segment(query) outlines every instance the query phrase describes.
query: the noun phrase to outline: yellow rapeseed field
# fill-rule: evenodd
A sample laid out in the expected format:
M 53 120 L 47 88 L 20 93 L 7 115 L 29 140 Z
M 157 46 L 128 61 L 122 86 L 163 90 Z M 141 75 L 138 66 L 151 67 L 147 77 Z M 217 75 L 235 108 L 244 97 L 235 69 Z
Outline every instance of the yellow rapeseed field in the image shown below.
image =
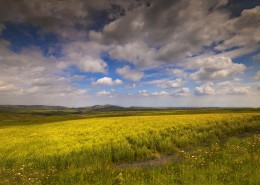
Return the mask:
M 208 145 L 232 136 L 236 136 L 242 133 L 253 132 L 260 129 L 260 113 L 226 113 L 224 114 L 205 114 L 183 115 L 166 115 L 111 117 L 90 118 L 41 124 L 6 126 L 0 128 L 0 165 L 3 179 L 0 182 L 8 184 L 17 183 L 25 184 L 31 181 L 34 184 L 92 184 L 101 184 L 105 181 L 111 183 L 120 171 L 116 166 L 117 164 L 128 163 L 156 158 L 160 158 L 166 155 L 173 155 L 189 148 L 193 148 L 197 146 Z M 24 173 L 25 179 L 21 178 L 12 179 L 10 176 L 17 176 L 18 170 L 24 166 L 33 171 L 38 171 L 37 175 L 28 172 L 28 174 Z M 68 176 L 74 177 L 68 181 Z M 56 173 L 51 173 L 52 169 Z M 43 173 L 43 177 L 38 175 Z M 44 177 L 44 173 L 48 178 Z

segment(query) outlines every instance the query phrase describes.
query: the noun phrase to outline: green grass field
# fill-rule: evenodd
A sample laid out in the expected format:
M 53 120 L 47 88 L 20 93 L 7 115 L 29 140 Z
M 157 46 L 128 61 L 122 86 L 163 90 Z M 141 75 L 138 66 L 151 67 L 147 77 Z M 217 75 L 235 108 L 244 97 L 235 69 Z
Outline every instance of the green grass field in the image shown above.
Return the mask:
M 11 111 L 1 110 L 0 117 L 0 184 L 25 184 L 56 184 L 60 185 L 67 184 L 98 184 L 102 185 L 117 184 L 137 185 L 142 184 L 227 184 L 260 184 L 260 163 L 259 159 L 260 153 L 260 139 L 259 135 L 260 127 L 260 111 L 252 109 L 227 109 L 205 110 L 153 110 L 131 111 L 105 112 L 93 114 L 79 113 L 75 111 L 19 110 Z

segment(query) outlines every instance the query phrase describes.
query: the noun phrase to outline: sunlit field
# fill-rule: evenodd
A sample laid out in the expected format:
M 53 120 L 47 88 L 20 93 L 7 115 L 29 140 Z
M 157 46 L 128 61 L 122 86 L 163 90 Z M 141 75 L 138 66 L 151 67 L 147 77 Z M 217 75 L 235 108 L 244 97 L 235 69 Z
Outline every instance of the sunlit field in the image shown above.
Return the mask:
M 260 138 L 259 134 L 260 126 L 260 110 L 250 111 L 246 110 L 236 111 L 231 110 L 197 111 L 188 110 L 182 111 L 175 110 L 153 111 L 148 110 L 136 112 L 111 112 L 88 115 L 83 113 L 77 114 L 70 112 L 48 112 L 41 111 L 15 112 L 0 112 L 0 184 L 92 184 L 126 184 L 130 185 L 137 184 L 244 184 L 260 184 L 260 159 Z

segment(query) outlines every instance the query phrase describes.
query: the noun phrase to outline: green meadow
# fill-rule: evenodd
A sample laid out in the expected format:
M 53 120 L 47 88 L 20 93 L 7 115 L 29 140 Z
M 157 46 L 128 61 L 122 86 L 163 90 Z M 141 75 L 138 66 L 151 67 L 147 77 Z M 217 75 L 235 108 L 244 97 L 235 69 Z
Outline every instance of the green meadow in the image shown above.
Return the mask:
M 0 110 L 0 184 L 7 185 L 54 184 L 61 185 L 74 184 L 84 185 L 91 184 L 110 185 L 114 184 L 137 185 L 149 184 L 156 185 L 179 184 L 253 184 L 260 184 L 260 135 L 260 109 L 221 109 L 161 110 L 133 110 L 94 112 L 89 113 L 76 110 Z

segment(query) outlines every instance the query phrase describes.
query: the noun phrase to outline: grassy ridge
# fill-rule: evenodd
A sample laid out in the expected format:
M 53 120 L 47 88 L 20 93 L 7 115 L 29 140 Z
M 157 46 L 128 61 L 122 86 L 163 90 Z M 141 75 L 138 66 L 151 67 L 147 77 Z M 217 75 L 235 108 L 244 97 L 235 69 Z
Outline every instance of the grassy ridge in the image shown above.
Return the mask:
M 192 181 L 201 178 L 201 182 L 205 184 L 207 179 L 202 177 L 196 176 L 195 169 L 187 174 L 182 171 L 191 168 L 191 163 L 182 151 L 192 147 L 209 150 L 209 147 L 203 148 L 202 146 L 206 144 L 215 143 L 231 136 L 235 136 L 245 132 L 251 132 L 260 130 L 260 113 L 245 113 L 197 114 L 171 115 L 166 111 L 165 113 L 161 112 L 157 115 L 135 116 L 109 117 L 102 115 L 102 117 L 50 122 L 58 120 L 57 115 L 53 115 L 47 118 L 49 124 L 16 124 L 4 126 L 0 128 L 0 150 L 0 165 L 1 171 L 0 182 L 4 184 L 50 184 L 110 184 L 115 181 L 117 175 L 122 171 L 122 177 L 118 177 L 118 181 L 124 180 L 123 184 L 130 184 L 136 178 L 136 184 L 157 184 L 165 179 L 166 184 L 175 178 L 171 177 L 166 173 L 165 177 L 163 171 L 174 171 L 176 162 L 157 169 L 118 169 L 115 165 L 119 163 L 125 163 L 156 158 L 160 158 L 161 155 L 178 155 L 178 173 L 183 173 L 183 176 L 179 180 L 179 184 Z M 259 166 L 251 166 L 251 170 L 247 169 L 252 162 L 256 162 L 254 157 L 251 161 L 250 157 L 259 154 L 259 142 L 257 137 L 253 137 L 256 150 L 252 150 L 252 156 L 250 156 L 251 150 L 247 150 L 249 157 L 245 158 L 248 162 L 244 170 L 249 170 L 248 176 L 250 176 L 252 182 L 256 183 L 258 179 L 254 179 L 252 170 L 259 170 Z M 208 171 L 215 171 L 213 158 L 204 163 Z M 225 178 L 221 179 L 213 176 L 210 181 L 221 184 Z M 71 118 L 75 119 L 78 115 L 69 114 L 67 118 Z M 189 175 L 194 180 L 187 181 L 184 177 Z M 139 174 L 145 173 L 148 177 L 152 176 L 153 181 L 149 181 L 150 178 Z M 227 157 L 223 156 L 224 162 L 230 159 Z M 225 150 L 229 150 L 229 147 L 223 146 Z M 239 173 L 236 180 L 242 177 Z M 226 164 L 227 168 L 230 168 L 230 164 Z M 32 123 L 36 121 L 33 116 Z M 25 120 L 31 120 L 27 116 Z M 191 155 L 189 151 L 186 155 Z M 178 179 L 173 181 L 178 183 Z

